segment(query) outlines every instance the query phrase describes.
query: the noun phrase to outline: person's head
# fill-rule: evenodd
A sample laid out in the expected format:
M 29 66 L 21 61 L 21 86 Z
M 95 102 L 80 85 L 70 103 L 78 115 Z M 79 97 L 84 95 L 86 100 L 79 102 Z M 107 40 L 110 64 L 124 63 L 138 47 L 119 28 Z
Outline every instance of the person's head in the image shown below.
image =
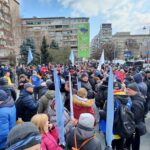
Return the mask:
M 69 85 L 69 81 L 66 81 L 65 85 L 65 89 L 68 93 L 70 90 Z
M 33 93 L 33 85 L 30 83 L 25 83 L 24 86 L 24 88 L 27 92 L 32 93 Z
M 48 116 L 45 114 L 37 114 L 33 116 L 31 120 L 31 121 L 35 126 L 36 124 L 36 126 L 39 130 L 41 134 L 49 132 L 48 131 L 48 123 L 49 125 Z
M 0 86 L 7 86 L 8 84 L 7 78 L 6 80 L 3 76 L 1 79 L 0 77 Z
M 9 133 L 7 139 L 6 150 L 40 150 L 41 148 L 41 144 L 40 146 L 41 140 L 41 136 L 38 129 L 35 125 L 30 122 L 24 122 L 24 123 L 17 125 L 13 128 L 12 129 Z
M 94 128 L 95 119 L 94 119 L 93 115 L 92 115 L 89 113 L 82 113 L 79 118 L 78 124 L 84 127 L 90 128 Z
M 10 73 L 11 72 L 7 71 L 5 72 L 5 76 L 10 77 Z
M 77 91 L 77 95 L 82 98 L 87 98 L 87 90 L 85 88 L 81 88 Z
M 146 74 L 146 76 L 149 80 L 150 78 L 150 68 L 147 68 L 145 72 Z
M 127 87 L 126 92 L 128 96 L 134 96 L 138 94 L 139 93 L 140 93 L 139 89 L 136 83 L 134 82 L 135 83 L 128 84 Z
M 20 82 L 21 81 L 24 81 L 28 78 L 23 74 L 22 73 L 19 77 Z
M 114 82 L 114 90 L 120 90 L 122 87 L 120 82 Z
M 87 81 L 89 80 L 88 75 L 87 73 L 83 73 L 81 76 L 82 81 L 88 82 Z
M 53 81 L 50 79 L 49 78 L 46 82 L 46 85 L 49 90 L 55 90 L 55 87 Z

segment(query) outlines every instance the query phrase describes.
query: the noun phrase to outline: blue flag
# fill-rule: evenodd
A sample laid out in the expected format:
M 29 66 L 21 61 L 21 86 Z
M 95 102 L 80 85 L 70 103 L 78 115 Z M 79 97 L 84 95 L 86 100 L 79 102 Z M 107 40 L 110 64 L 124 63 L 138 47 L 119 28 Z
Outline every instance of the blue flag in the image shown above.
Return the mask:
M 72 49 L 70 55 L 69 60 L 71 61 L 72 65 L 73 67 L 75 63 L 74 60 L 75 62 L 74 52 Z
M 108 88 L 107 103 L 107 112 L 106 127 L 106 138 L 107 146 L 111 147 L 112 142 L 113 138 L 113 130 L 114 114 L 114 101 L 113 86 L 113 76 L 112 69 L 110 66 L 109 79 L 108 84 Z
M 54 68 L 54 76 L 55 90 L 55 94 L 56 108 L 56 112 L 57 124 L 59 135 L 60 144 L 65 144 L 64 129 L 64 107 L 60 91 L 60 88 L 59 77 L 58 77 L 56 68 Z
M 77 76 L 77 89 L 79 90 L 81 87 L 81 80 L 80 82 Z
M 30 64 L 32 62 L 33 58 L 32 52 L 30 47 L 29 49 L 28 54 L 28 60 L 27 64 Z

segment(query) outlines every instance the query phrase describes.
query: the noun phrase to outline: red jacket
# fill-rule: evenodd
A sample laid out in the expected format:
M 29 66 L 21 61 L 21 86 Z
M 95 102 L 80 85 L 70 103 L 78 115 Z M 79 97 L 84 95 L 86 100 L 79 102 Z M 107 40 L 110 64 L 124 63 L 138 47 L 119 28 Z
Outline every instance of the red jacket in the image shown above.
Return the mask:
M 45 134 L 42 134 L 42 141 L 41 146 L 42 150 L 63 150 L 58 144 L 58 133 L 56 128 L 55 127 L 52 131 Z
M 73 97 L 73 103 L 74 115 L 75 119 L 77 119 L 78 120 L 80 116 L 80 114 L 85 113 L 89 113 L 93 115 L 95 119 L 95 113 L 93 108 L 94 102 L 94 100 L 90 100 L 84 101 L 79 100 L 77 96 L 75 94 Z

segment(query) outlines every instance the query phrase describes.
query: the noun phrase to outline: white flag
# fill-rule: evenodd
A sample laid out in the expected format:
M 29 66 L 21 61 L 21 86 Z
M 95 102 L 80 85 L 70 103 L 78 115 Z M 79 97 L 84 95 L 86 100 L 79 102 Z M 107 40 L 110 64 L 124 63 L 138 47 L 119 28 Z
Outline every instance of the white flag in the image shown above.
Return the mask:
M 99 61 L 99 64 L 97 69 L 100 70 L 101 70 L 102 63 L 103 65 L 105 63 L 104 54 L 104 49 L 103 51 Z

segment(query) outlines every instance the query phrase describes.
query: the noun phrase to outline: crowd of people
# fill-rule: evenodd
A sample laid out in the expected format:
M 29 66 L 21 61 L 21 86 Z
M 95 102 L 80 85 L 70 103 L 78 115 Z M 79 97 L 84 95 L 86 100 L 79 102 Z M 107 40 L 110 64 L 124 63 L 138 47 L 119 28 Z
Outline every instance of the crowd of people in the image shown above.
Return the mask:
M 96 132 L 95 128 L 99 127 L 99 132 L 103 133 L 106 139 L 107 110 L 108 88 L 110 66 L 112 68 L 114 81 L 113 85 L 114 97 L 114 119 L 112 149 L 115 150 L 140 150 L 140 137 L 146 134 L 146 128 L 145 119 L 150 108 L 150 68 L 143 69 L 123 66 L 119 64 L 106 64 L 102 65 L 100 70 L 97 70 L 97 64 L 90 62 L 87 63 L 75 64 L 75 66 L 63 65 L 57 64 L 59 65 L 48 64 L 50 65 L 28 66 L 20 65 L 13 69 L 9 66 L 0 66 L 0 150 L 62 150 L 64 149 L 69 150 L 102 150 L 102 142 Z M 60 143 L 56 113 L 55 90 L 54 78 L 53 73 L 55 67 L 59 76 L 60 90 L 64 106 L 64 129 L 65 143 Z M 72 97 L 74 118 L 70 117 L 71 110 L 70 109 L 70 99 Z M 69 72 L 71 76 L 71 84 L 69 81 Z M 111 147 L 107 147 L 107 141 L 106 143 L 106 149 L 111 149 Z M 70 84 L 72 88 L 72 92 L 70 89 Z M 96 115 L 97 111 L 99 116 Z M 70 97 L 70 91 L 72 96 Z

